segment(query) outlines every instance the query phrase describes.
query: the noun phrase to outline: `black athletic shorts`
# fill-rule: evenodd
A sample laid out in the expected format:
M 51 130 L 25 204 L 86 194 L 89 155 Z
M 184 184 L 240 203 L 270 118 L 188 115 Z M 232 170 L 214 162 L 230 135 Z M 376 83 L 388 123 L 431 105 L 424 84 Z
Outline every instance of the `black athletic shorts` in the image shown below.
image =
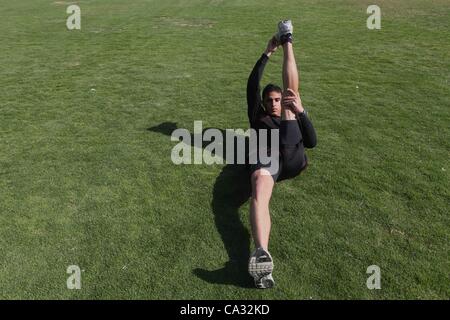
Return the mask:
M 271 175 L 275 182 L 280 181 L 298 176 L 307 166 L 307 159 L 304 148 L 300 129 L 297 121 L 281 121 L 280 128 L 280 153 L 278 170 Z M 266 168 L 266 169 L 271 167 L 271 163 L 265 164 L 258 161 L 256 164 L 250 164 L 250 171 L 251 174 L 259 169 Z
M 306 155 L 300 150 L 304 147 L 300 148 L 290 148 L 287 150 L 282 151 L 283 155 L 279 158 L 279 164 L 277 172 L 271 174 L 274 181 L 277 182 L 288 179 L 293 178 L 299 175 L 302 171 L 306 169 L 308 162 Z M 250 165 L 250 174 L 252 174 L 256 171 L 263 168 L 268 169 L 271 165 L 270 163 L 266 164 L 260 162 Z

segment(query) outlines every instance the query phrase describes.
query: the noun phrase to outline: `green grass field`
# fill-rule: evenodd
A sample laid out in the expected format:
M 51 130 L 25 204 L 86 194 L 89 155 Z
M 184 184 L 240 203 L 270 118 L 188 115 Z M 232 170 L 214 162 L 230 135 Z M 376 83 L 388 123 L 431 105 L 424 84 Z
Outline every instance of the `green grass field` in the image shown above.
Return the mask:
M 0 1 L 0 298 L 55 299 L 450 299 L 450 194 L 449 181 L 450 129 L 450 45 L 449 38 L 450 4 L 447 0 L 343 1 L 195 0 L 111 0 L 75 1 L 81 7 L 81 30 L 66 30 L 67 6 L 73 2 L 36 0 Z M 170 156 L 175 143 L 169 137 L 174 128 L 193 129 L 194 120 L 202 120 L 204 127 L 247 129 L 245 90 L 248 75 L 275 29 L 279 19 L 292 18 L 295 30 L 295 53 L 300 70 L 302 98 L 318 133 L 318 146 L 308 152 L 310 167 L 300 177 L 277 185 L 271 202 L 272 230 L 270 250 L 274 258 L 276 289 L 255 290 L 244 266 L 251 247 L 248 218 L 249 202 L 239 198 L 244 184 L 241 170 L 231 165 L 173 165 Z M 281 83 L 282 53 L 276 52 L 267 66 L 263 81 Z M 371 4 L 379 4 L 382 14 L 381 30 L 367 30 L 367 7 Z M 67 290 L 67 266 L 78 265 L 82 270 L 82 290 Z M 381 267 L 381 290 L 368 290 L 366 268 L 372 264 Z

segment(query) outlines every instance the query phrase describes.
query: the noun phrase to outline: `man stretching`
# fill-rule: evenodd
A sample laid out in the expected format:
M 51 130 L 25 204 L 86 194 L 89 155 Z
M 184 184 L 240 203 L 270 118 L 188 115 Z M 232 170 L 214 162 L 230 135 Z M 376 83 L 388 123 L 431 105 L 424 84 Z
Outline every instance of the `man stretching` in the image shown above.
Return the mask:
M 289 19 L 278 24 L 278 32 L 269 42 L 265 51 L 254 67 L 248 80 L 247 89 L 248 116 L 251 128 L 256 130 L 263 129 L 279 129 L 279 169 L 275 173 L 268 170 L 271 164 L 264 164 L 260 162 L 250 165 L 252 195 L 250 209 L 250 220 L 255 249 L 249 260 L 248 270 L 258 288 L 270 288 L 274 286 L 274 281 L 272 276 L 273 266 L 273 261 L 268 249 L 271 222 L 269 210 L 269 204 L 275 182 L 296 177 L 306 168 L 308 161 L 303 148 L 313 148 L 316 144 L 316 136 L 315 131 L 302 105 L 299 93 L 299 77 L 293 50 L 292 39 L 292 24 Z M 270 84 L 264 88 L 261 100 L 260 87 L 260 82 L 266 63 L 279 46 L 283 47 L 284 57 L 282 70 L 283 90 L 278 86 Z

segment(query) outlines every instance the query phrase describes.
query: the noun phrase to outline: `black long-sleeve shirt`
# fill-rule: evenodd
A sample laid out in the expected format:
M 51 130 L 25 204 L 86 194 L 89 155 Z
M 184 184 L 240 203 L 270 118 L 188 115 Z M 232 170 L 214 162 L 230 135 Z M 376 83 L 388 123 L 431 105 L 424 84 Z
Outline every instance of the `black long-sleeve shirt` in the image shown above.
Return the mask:
M 263 54 L 255 65 L 249 77 L 247 85 L 247 93 L 248 115 L 251 129 L 280 129 L 281 117 L 272 116 L 268 115 L 264 109 L 261 97 L 260 81 L 262 77 L 265 66 L 269 58 L 267 55 Z M 312 148 L 316 146 L 316 134 L 313 125 L 305 113 L 301 113 L 296 115 L 297 120 L 301 131 L 303 145 L 307 148 Z

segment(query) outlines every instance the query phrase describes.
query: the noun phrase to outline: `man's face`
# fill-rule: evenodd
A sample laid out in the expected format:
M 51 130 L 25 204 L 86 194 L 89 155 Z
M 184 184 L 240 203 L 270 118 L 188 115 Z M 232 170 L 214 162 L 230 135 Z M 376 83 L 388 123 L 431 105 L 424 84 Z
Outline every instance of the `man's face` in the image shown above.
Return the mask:
M 266 109 L 268 114 L 272 116 L 280 116 L 281 114 L 281 100 L 282 96 L 280 92 L 274 91 L 270 91 L 272 92 L 268 92 L 264 98 L 263 102 L 264 106 Z

